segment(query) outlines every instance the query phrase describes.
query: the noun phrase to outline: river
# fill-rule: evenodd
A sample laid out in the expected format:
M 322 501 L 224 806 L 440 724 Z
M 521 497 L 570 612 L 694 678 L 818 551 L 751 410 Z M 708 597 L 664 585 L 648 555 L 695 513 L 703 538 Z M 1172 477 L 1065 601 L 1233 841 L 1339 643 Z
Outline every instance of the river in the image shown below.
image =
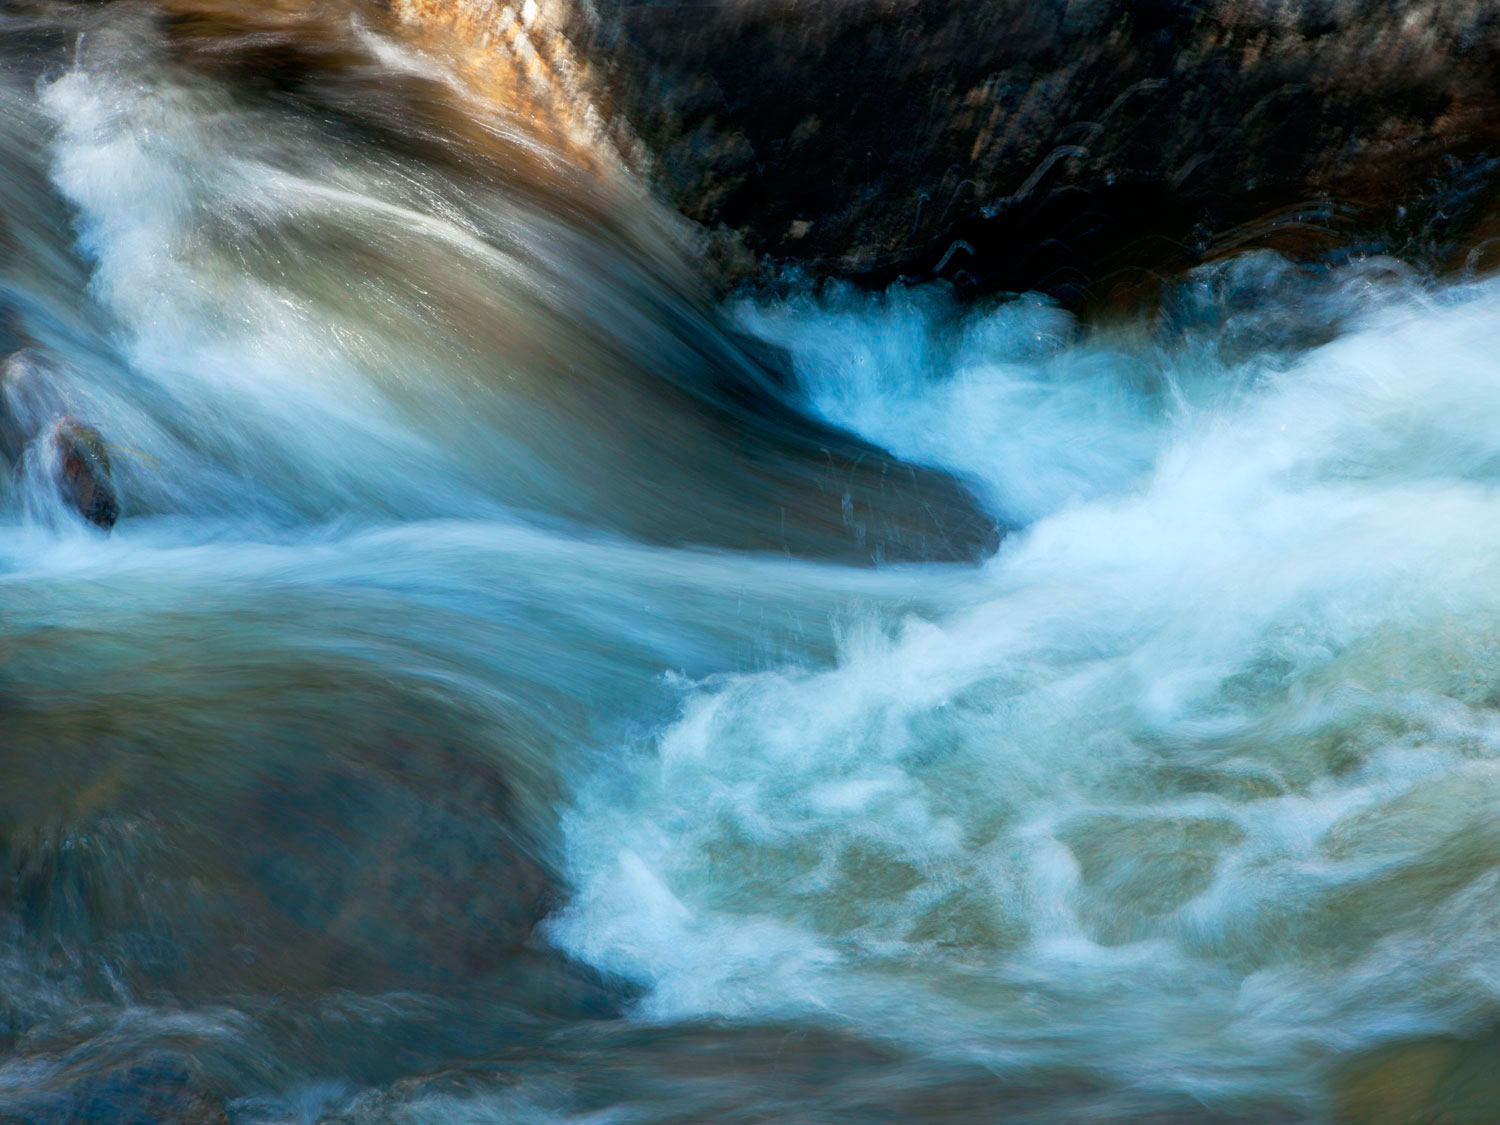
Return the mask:
M 440 68 L 337 4 L 300 23 L 279 6 L 14 3 L 0 4 L 0 397 L 14 464 L 0 479 L 0 1120 L 312 1122 L 1036 1120 L 1329 1120 L 1364 1102 L 1349 1068 L 1393 1046 L 1489 1044 L 1500 1002 L 1500 284 L 1357 255 L 1309 266 L 1253 251 L 1172 280 L 1151 313 L 1084 322 L 1040 295 L 962 301 L 943 285 L 870 292 L 788 277 L 776 292 L 717 301 L 698 280 L 679 230 L 642 190 L 585 168 L 503 109 L 468 105 Z M 98 429 L 120 508 L 109 534 L 80 520 L 43 466 L 49 425 L 70 416 Z

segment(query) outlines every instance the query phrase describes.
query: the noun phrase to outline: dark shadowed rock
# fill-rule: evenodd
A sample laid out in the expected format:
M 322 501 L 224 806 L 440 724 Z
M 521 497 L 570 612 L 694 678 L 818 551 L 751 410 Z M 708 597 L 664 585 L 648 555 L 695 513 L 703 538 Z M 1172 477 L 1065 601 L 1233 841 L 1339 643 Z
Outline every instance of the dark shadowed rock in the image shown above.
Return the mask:
M 27 347 L 10 355 L 0 369 L 0 455 L 13 462 L 23 477 L 29 475 L 37 487 L 54 490 L 65 507 L 99 529 L 109 532 L 120 516 L 119 494 L 114 483 L 107 443 L 97 428 L 68 412 L 65 377 L 41 351 Z
M 570 82 L 532 82 L 527 89 L 554 106 L 590 92 L 614 126 L 611 139 L 704 234 L 704 246 L 728 281 L 778 263 L 882 284 L 898 277 L 941 277 L 986 290 L 1044 289 L 1080 305 L 1155 289 L 1154 277 L 1255 245 L 1301 257 L 1370 244 L 1441 266 L 1462 266 L 1488 235 L 1500 161 L 1496 74 L 1500 72 L 1500 12 L 1483 3 L 1387 0 L 1004 0 L 982 4 L 937 0 L 659 2 L 502 4 L 404 0 L 393 6 L 422 25 L 441 24 L 502 60 L 523 56 L 568 73 Z
M 20 945 L 56 943 L 83 956 L 112 949 L 122 977 L 135 990 L 201 998 L 252 986 L 291 990 L 330 983 L 351 988 L 475 986 L 485 974 L 507 973 L 520 962 L 533 927 L 554 901 L 555 881 L 519 827 L 512 795 L 496 774 L 457 749 L 401 740 L 389 746 L 282 758 L 244 776 L 240 785 L 198 796 L 198 804 L 168 811 L 140 809 L 126 797 L 137 780 L 126 767 L 100 766 L 93 784 L 75 787 L 54 815 L 21 823 L 0 817 L 0 912 L 20 922 Z
M 50 442 L 56 462 L 57 484 L 66 503 L 89 523 L 106 531 L 113 527 L 119 516 L 119 503 L 112 480 L 109 456 L 103 438 L 96 428 L 72 417 L 66 417 L 58 422 L 51 435 Z

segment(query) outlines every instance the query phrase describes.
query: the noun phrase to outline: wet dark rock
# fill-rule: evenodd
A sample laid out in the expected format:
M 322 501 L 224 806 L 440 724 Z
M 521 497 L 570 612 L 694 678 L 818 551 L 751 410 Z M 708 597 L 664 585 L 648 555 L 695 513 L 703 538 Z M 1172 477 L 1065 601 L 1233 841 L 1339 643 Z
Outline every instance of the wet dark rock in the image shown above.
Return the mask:
M 57 424 L 50 438 L 53 454 L 57 462 L 57 484 L 66 502 L 89 523 L 106 531 L 113 527 L 119 516 L 119 504 L 111 475 L 110 459 L 104 440 L 96 428 L 74 418 L 64 418 Z
M 101 530 L 110 531 L 119 518 L 120 505 L 107 444 L 98 428 L 69 413 L 64 389 L 65 377 L 41 351 L 27 347 L 12 354 L 0 369 L 0 453 L 24 474 L 28 457 L 39 461 L 40 476 L 47 477 L 66 508 Z
M 103 611 L 84 632 L 56 629 L 8 644 L 4 684 L 10 769 L 0 797 L 0 952 L 13 956 L 26 996 L 46 998 L 52 973 L 71 983 L 67 1006 L 114 1005 L 124 993 L 140 1004 L 215 1004 L 244 995 L 311 997 L 339 989 L 366 995 L 404 989 L 486 1003 L 492 1009 L 575 1014 L 613 1011 L 615 991 L 535 940 L 532 930 L 566 892 L 551 861 L 556 792 L 534 750 L 535 730 L 498 731 L 493 717 L 320 642 L 303 646 L 280 639 L 303 618 L 264 592 L 198 628 L 182 613 L 97 644 L 110 619 Z M 55 686 L 55 659 L 77 662 L 80 652 L 96 654 L 93 676 Z M 17 1007 L 12 1036 L 53 1018 L 40 998 Z M 376 625 L 360 616 L 349 637 Z
M 533 927 L 556 899 L 555 880 L 518 824 L 519 814 L 502 780 L 458 751 L 407 742 L 266 764 L 233 786 L 198 796 L 199 806 L 167 811 L 136 808 L 127 796 L 139 779 L 111 769 L 73 795 L 51 819 L 29 827 L 0 823 L 0 910 L 20 920 L 23 943 L 58 944 L 85 959 L 108 950 L 131 987 L 151 993 L 205 998 L 246 987 L 293 989 L 333 984 L 356 989 L 481 986 L 486 973 L 517 977 Z
M 1500 183 L 1500 12 L 1483 3 L 1391 0 L 1072 0 L 1068 2 L 917 0 L 829 4 L 781 0 L 735 0 L 713 5 L 661 2 L 602 5 L 550 0 L 506 33 L 526 38 L 530 56 L 580 55 L 617 138 L 671 203 L 702 228 L 704 247 L 726 281 L 767 276 L 770 268 L 793 264 L 812 274 L 871 282 L 941 277 L 979 291 L 1043 289 L 1079 306 L 1119 301 L 1155 288 L 1156 277 L 1253 246 L 1303 259 L 1338 250 L 1383 250 L 1443 267 L 1462 267 L 1486 241 Z M 487 5 L 408 0 L 407 9 L 447 11 L 460 34 L 478 37 L 506 22 Z
M 987 289 L 1043 288 L 1075 301 L 1100 300 L 1168 271 L 1250 246 L 1268 246 L 1300 257 L 1372 238 L 1401 253 L 1448 262 L 1494 204 L 1500 146 L 1493 76 L 1500 70 L 1500 23 L 1489 5 L 1352 0 L 1341 3 L 1135 2 L 964 4 L 909 0 L 888 4 L 838 5 L 744 2 L 703 11 L 668 5 L 626 5 L 620 15 L 618 104 L 659 158 L 661 187 L 686 214 L 708 227 L 735 230 L 754 254 L 867 280 L 940 276 Z
M 539 1021 L 617 1016 L 623 990 L 535 939 L 533 929 L 566 892 L 548 858 L 553 790 L 489 729 L 478 714 L 398 684 L 388 668 L 355 670 L 324 644 L 252 650 L 241 662 L 176 651 L 167 639 L 116 636 L 110 652 L 140 643 L 144 664 L 94 664 L 96 676 L 48 690 L 34 678 L 59 652 L 75 662 L 87 644 L 75 631 L 55 631 L 9 648 L 5 681 L 9 769 L 0 802 L 0 1043 L 28 1065 L 20 1119 L 63 1120 L 83 1096 L 105 1098 L 93 1076 L 115 1071 L 123 1088 L 182 1085 L 131 1076 L 121 1067 L 163 1049 L 192 1059 L 195 1086 L 242 1095 L 339 1074 L 360 1086 L 496 1049 Z M 219 618 L 204 627 L 216 645 L 237 629 L 258 633 L 255 606 L 244 606 L 230 628 Z M 0 1073 L 0 1119 L 15 1104 Z M 176 677 L 191 666 L 192 686 L 180 694 Z
M 359 761 L 341 757 L 279 770 L 258 785 L 251 801 L 226 825 L 240 843 L 239 868 L 283 921 L 303 933 L 303 955 L 327 958 L 329 974 L 356 982 L 360 972 L 403 982 L 441 983 L 500 969 L 524 947 L 533 927 L 554 902 L 554 880 L 518 827 L 514 799 L 500 777 L 454 746 L 427 748 L 407 742 Z

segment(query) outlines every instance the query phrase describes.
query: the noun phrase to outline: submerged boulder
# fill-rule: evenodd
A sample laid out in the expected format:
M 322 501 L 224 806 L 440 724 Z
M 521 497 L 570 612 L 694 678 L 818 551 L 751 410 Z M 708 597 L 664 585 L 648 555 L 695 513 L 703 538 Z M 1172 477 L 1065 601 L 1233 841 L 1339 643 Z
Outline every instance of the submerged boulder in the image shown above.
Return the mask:
M 604 1002 L 591 978 L 530 945 L 531 931 L 562 894 L 530 815 L 512 788 L 476 748 L 405 736 L 381 744 L 363 736 L 380 723 L 344 721 L 352 733 L 320 748 L 302 731 L 316 720 L 301 714 L 275 715 L 237 740 L 233 760 L 172 772 L 164 786 L 146 763 L 168 752 L 69 728 L 50 772 L 32 757 L 0 801 L 0 924 L 18 958 L 44 958 L 59 949 L 78 967 L 109 960 L 107 981 L 80 969 L 76 986 L 105 1001 L 116 986 L 140 996 L 190 1002 L 270 988 L 287 993 L 340 987 L 366 993 L 397 989 L 488 991 L 535 1008 L 592 1009 Z
M 0 453 L 15 463 L 33 502 L 42 499 L 39 494 L 54 493 L 65 508 L 101 530 L 110 531 L 119 518 L 120 504 L 107 445 L 99 429 L 69 412 L 63 378 L 40 352 L 30 348 L 13 353 L 0 368 Z
M 99 1060 L 85 1057 L 81 1066 L 64 1052 L 61 1059 L 43 1050 L 23 1059 L 23 1065 L 14 1068 L 21 1077 L 6 1084 L 0 1095 L 0 1125 L 75 1125 L 87 1122 L 112 1122 L 118 1125 L 154 1125 L 166 1121 L 179 1125 L 226 1125 L 229 1120 L 222 1099 L 205 1083 L 190 1055 L 159 1049 L 133 1057 Z M 74 1047 L 73 1054 L 86 1055 L 87 1051 Z
M 459 216 L 498 251 L 493 260 L 452 260 L 449 250 L 351 224 L 336 241 L 310 227 L 302 234 L 328 250 L 326 284 L 309 284 L 317 270 L 286 271 L 274 249 L 305 216 L 245 216 L 259 234 L 218 248 L 228 268 L 257 270 L 296 304 L 344 318 L 357 306 L 371 337 L 368 353 L 413 348 L 434 362 L 420 381 L 400 366 L 368 372 L 397 401 L 416 402 L 414 392 L 442 395 L 409 415 L 435 444 L 453 451 L 501 504 L 651 543 L 773 553 L 860 565 L 900 561 L 970 562 L 992 554 L 1002 531 L 962 481 L 936 467 L 908 463 L 808 414 L 787 357 L 734 331 L 711 298 L 680 235 L 687 224 L 645 197 L 594 116 L 566 112 L 587 100 L 594 78 L 551 29 L 552 7 L 414 2 L 395 6 L 416 41 L 461 46 L 454 59 L 482 97 L 460 96 L 455 84 L 391 72 L 387 61 L 352 49 L 340 6 L 275 9 L 211 0 L 170 0 L 165 38 L 174 63 L 224 82 L 268 112 L 331 122 L 398 164 L 452 176 L 440 221 Z M 362 296 L 350 307 L 323 304 L 328 291 L 346 291 L 345 268 L 360 272 Z M 394 307 L 412 312 L 398 335 L 386 336 Z M 506 128 L 476 131 L 501 104 Z M 349 492 L 364 490 L 363 469 L 343 476 Z M 546 231 L 531 249 L 514 231 Z M 494 272 L 495 260 L 513 260 L 523 268 Z M 357 243 L 358 258 L 340 258 Z
M 1408 1122 L 1491 1121 L 1500 1102 L 1500 1073 L 1495 1064 L 1500 1052 L 1500 1034 L 1491 1031 L 1467 1037 L 1435 1036 L 1404 1040 L 1375 1048 L 1337 1063 L 1330 1078 L 1331 1120 L 1344 1125 L 1403 1125 Z

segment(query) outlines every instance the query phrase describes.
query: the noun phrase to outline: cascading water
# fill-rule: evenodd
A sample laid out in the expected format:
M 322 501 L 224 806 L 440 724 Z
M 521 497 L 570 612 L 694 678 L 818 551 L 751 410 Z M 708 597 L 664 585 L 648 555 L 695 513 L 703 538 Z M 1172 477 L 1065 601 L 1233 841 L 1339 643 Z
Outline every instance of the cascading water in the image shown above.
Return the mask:
M 697 289 L 670 225 L 640 193 L 577 169 L 515 120 L 456 109 L 439 74 L 342 9 L 285 15 L 20 2 L 0 7 L 0 301 L 8 471 L 0 473 L 0 1119 L 245 1121 L 1306 1120 L 1362 1105 L 1349 1063 L 1401 1043 L 1483 1046 L 1500 1016 L 1500 753 L 1495 646 L 1500 635 L 1500 286 L 1478 279 L 1438 286 L 1381 259 L 1311 270 L 1253 253 L 1185 277 L 1150 322 L 1085 327 L 1040 297 L 964 306 L 942 289 L 806 292 L 716 307 Z M 97 428 L 120 507 L 111 535 L 80 520 L 44 454 L 60 418 Z

